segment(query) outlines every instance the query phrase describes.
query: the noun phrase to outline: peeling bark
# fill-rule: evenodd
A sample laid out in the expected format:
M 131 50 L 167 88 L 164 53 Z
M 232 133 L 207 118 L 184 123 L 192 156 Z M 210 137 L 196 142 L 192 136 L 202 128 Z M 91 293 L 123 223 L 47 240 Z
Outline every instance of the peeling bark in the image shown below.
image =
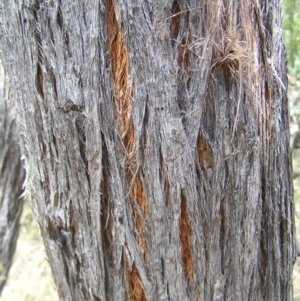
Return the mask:
M 25 178 L 25 174 L 21 158 L 20 148 L 18 142 L 18 134 L 14 109 L 12 103 L 12 99 L 9 99 L 9 94 L 7 88 L 7 83 L 4 85 L 4 76 L 1 64 L 0 77 L 0 135 L 1 139 L 0 144 L 0 227 L 0 295 L 8 277 L 8 273 L 12 263 L 19 232 L 19 223 L 23 206 L 23 198 L 21 198 L 23 184 Z
M 25 154 L 33 208 L 39 222 L 60 298 L 68 300 L 292 300 L 291 272 L 295 256 L 294 217 L 288 120 L 286 64 L 281 32 L 279 0 L 261 1 L 214 0 L 210 1 L 181 0 L 167 1 L 100 0 L 96 1 L 4 1 L 0 5 L 3 53 L 16 98 L 21 134 L 22 150 Z

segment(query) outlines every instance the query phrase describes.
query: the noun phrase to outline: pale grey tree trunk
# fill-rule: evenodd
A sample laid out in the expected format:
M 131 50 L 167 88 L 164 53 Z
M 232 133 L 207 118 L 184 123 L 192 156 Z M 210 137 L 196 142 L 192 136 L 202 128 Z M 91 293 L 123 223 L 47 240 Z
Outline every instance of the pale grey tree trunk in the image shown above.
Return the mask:
M 32 205 L 40 226 L 57 287 L 61 300 L 203 300 L 293 300 L 291 275 L 295 254 L 291 160 L 289 145 L 286 63 L 282 41 L 279 0 L 260 1 L 208 0 L 163 0 L 13 1 L 3 0 L 1 4 L 2 49 L 18 109 L 22 150 L 26 157 L 29 188 L 32 194 Z
M 22 189 L 25 177 L 25 172 L 21 158 L 20 148 L 18 142 L 18 135 L 15 115 L 11 97 L 9 97 L 9 93 L 7 83 L 5 83 L 3 69 L 0 61 L 0 295 L 5 284 L 15 251 L 19 230 L 19 222 L 23 206 Z

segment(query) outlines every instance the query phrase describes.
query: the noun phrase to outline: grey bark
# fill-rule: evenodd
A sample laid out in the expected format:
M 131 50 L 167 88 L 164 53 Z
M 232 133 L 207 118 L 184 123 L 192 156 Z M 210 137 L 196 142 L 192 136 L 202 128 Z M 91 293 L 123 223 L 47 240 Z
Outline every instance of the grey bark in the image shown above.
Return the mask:
M 29 188 L 32 194 L 32 205 L 40 226 L 50 263 L 61 300 L 292 300 L 292 269 L 295 258 L 294 212 L 289 141 L 286 64 L 281 32 L 279 0 L 259 1 L 208 0 L 140 1 L 136 0 L 60 1 L 5 1 L 1 3 L 2 50 L 17 104 L 22 150 L 26 157 Z
M 25 171 L 22 164 L 20 148 L 18 142 L 18 134 L 15 115 L 13 106 L 9 99 L 8 86 L 4 79 L 4 75 L 2 66 L 0 61 L 0 148 L 0 295 L 6 282 L 9 270 L 11 266 L 16 246 L 19 230 L 19 223 L 23 205 L 23 200 L 21 196 L 23 189 L 23 185 L 25 178 Z

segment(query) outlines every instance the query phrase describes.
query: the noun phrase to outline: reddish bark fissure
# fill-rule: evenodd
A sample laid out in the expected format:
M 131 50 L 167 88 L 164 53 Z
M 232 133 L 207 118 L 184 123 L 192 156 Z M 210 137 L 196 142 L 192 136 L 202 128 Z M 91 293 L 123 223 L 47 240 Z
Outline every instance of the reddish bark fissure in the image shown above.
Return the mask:
M 194 277 L 194 270 L 192 254 L 192 230 L 190 225 L 188 212 L 187 207 L 187 201 L 182 191 L 181 200 L 181 208 L 180 229 L 180 237 L 182 252 L 182 259 L 184 267 L 185 272 L 185 276 L 188 282 L 190 283 L 193 281 Z
M 140 276 L 136 267 L 134 263 L 130 269 L 127 264 L 125 264 L 125 270 L 127 273 L 126 277 L 128 282 L 128 285 L 127 300 L 138 301 L 147 301 L 143 287 L 142 283 L 141 282 Z
M 129 59 L 127 49 L 125 45 L 122 31 L 118 22 L 113 2 L 112 0 L 106 0 L 107 20 L 107 27 L 109 47 L 114 85 L 115 112 L 116 124 L 118 125 L 121 142 L 123 146 L 125 158 L 126 174 L 129 189 L 128 196 L 131 203 L 136 227 L 138 244 L 143 258 L 147 262 L 147 243 L 145 231 L 145 225 L 148 211 L 146 194 L 144 190 L 143 183 L 141 179 L 141 173 L 138 169 L 136 157 L 136 138 L 132 116 L 132 112 L 134 100 L 134 84 L 131 80 L 129 66 Z M 139 277 L 139 273 L 133 264 L 132 270 L 128 272 L 128 279 L 130 290 L 131 300 L 146 300 L 144 292 Z

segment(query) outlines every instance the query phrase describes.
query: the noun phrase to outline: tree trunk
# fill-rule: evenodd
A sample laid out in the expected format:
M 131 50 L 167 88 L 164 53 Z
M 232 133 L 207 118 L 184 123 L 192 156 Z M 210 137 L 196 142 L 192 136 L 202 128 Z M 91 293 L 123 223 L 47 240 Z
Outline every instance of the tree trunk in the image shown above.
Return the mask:
M 13 106 L 9 99 L 7 88 L 7 84 L 4 84 L 4 77 L 2 65 L 0 65 L 0 140 L 0 224 L 0 295 L 5 284 L 15 251 L 19 230 L 19 222 L 23 206 L 22 189 L 25 177 L 25 171 L 21 159 L 20 148 L 18 142 L 18 136 L 14 110 Z
M 29 188 L 32 194 L 32 205 L 40 225 L 47 252 L 61 300 L 213 300 L 292 300 L 291 276 L 295 253 L 293 206 L 285 53 L 282 42 L 279 0 L 259 1 L 208 0 L 140 1 L 133 0 L 63 1 L 5 1 L 1 4 L 2 44 L 4 57 L 18 108 L 22 150 L 26 157 Z

